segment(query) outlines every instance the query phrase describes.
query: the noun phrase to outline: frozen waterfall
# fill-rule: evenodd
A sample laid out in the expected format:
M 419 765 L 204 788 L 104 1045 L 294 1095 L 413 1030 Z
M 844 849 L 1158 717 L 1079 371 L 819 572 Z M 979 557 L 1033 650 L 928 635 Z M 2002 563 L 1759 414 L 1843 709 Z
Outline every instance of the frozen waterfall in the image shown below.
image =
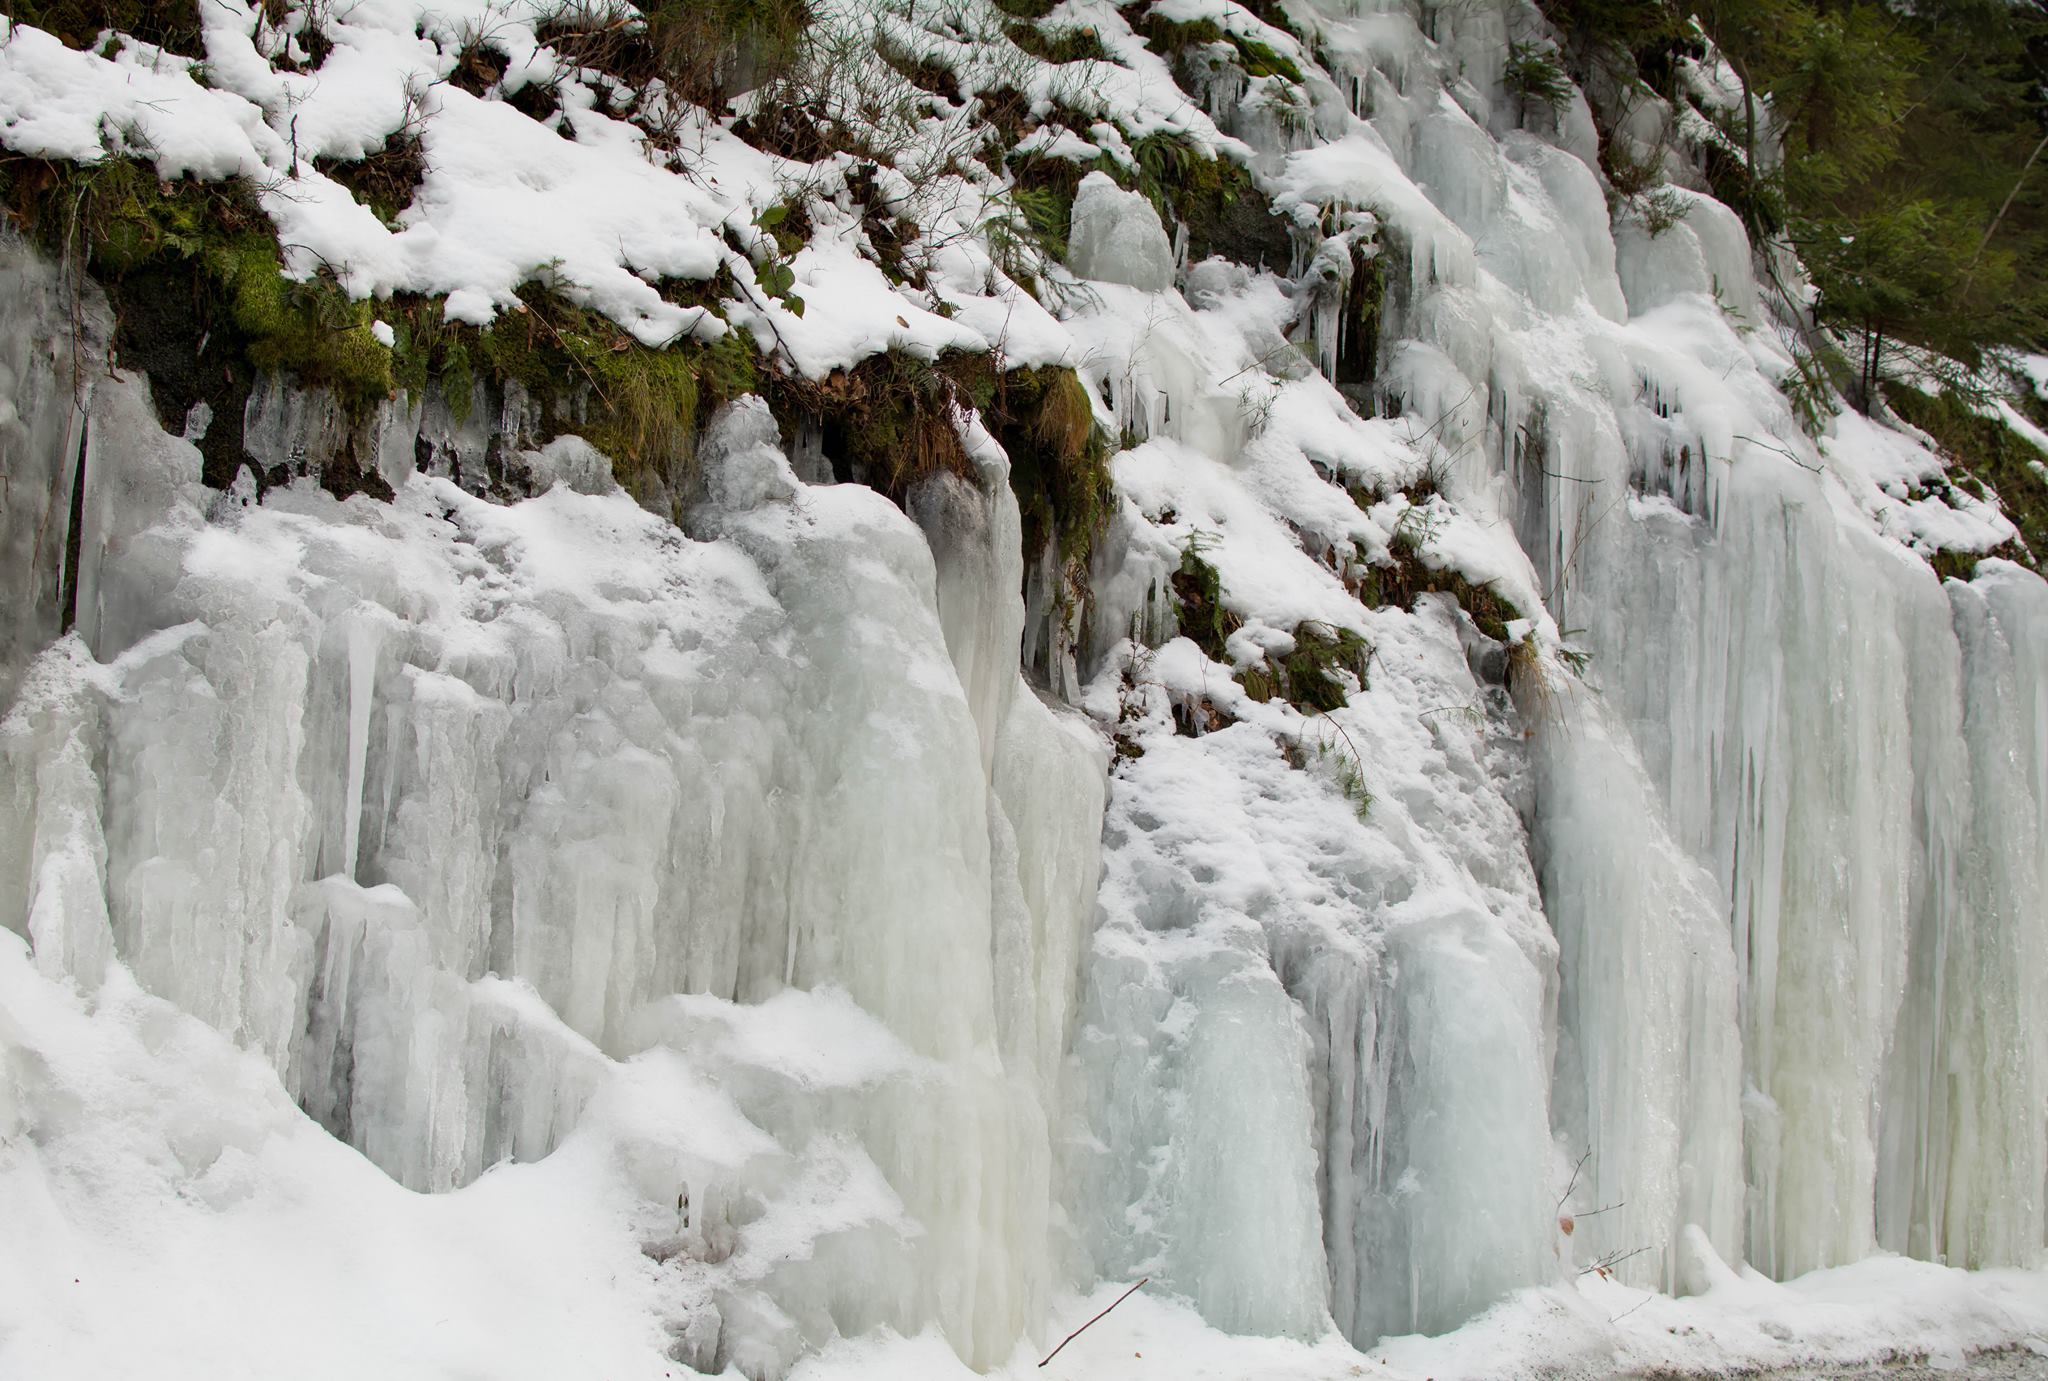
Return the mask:
M 1505 45 L 1542 24 L 1533 7 L 1286 0 L 1287 32 L 1234 4 L 1173 0 L 1301 61 L 1300 105 L 1278 110 L 1270 76 L 1181 91 L 1114 5 L 1067 0 L 1133 68 L 1131 110 L 1173 118 L 1248 168 L 1294 251 L 1287 266 L 1189 261 L 1186 230 L 1099 171 L 1079 181 L 1069 253 L 1019 339 L 1076 372 L 1115 455 L 1113 509 L 1085 567 L 1027 551 L 1004 446 L 967 408 L 956 419 L 973 474 L 925 477 L 898 503 L 800 464 L 796 430 L 750 394 L 717 412 L 677 522 L 639 507 L 576 436 L 519 455 L 531 494 L 481 493 L 426 457 L 427 400 L 394 397 L 373 422 L 393 499 L 335 498 L 310 481 L 207 489 L 193 441 L 163 428 L 143 377 L 117 368 L 109 308 L 9 233 L 0 242 L 0 761 L 0 1353 L 91 1376 L 157 1356 L 107 1321 L 134 1313 L 157 1348 L 238 1375 L 232 1332 L 179 1291 L 210 1276 L 287 1332 L 335 1312 L 396 1323 L 343 1360 L 396 1375 L 659 1376 L 663 1367 L 816 1378 L 876 1339 L 1020 1375 L 1089 1291 L 1146 1277 L 1173 1327 L 1289 1339 L 1302 1374 L 1402 1335 L 1456 1331 L 1507 1300 L 1571 1318 L 1574 1285 L 1723 1297 L 1889 1252 L 1972 1270 L 2039 1264 L 2048 1226 L 2048 583 L 2009 560 L 1945 582 L 1879 516 L 1870 448 L 1920 445 L 1851 416 L 1810 440 L 1777 387 L 1793 365 L 1734 213 L 1683 187 L 1668 229 L 1608 214 L 1586 98 L 1531 121 L 1499 79 Z M 1321 645 L 1361 648 L 1330 709 L 1251 692 L 1254 679 Z M 254 398 L 277 455 L 318 451 L 320 407 L 280 384 Z M 817 276 L 812 317 L 842 326 L 873 306 Z M 991 297 L 897 322 L 978 331 Z M 1196 628 L 1182 586 L 1208 575 L 1227 620 Z M 1382 283 L 1365 378 L 1354 287 Z M 1368 597 L 1397 568 L 1431 578 L 1404 600 Z M 1643 138 L 1678 140 L 1678 112 L 1643 109 Z M 440 1315 L 492 1320 L 435 1342 Z

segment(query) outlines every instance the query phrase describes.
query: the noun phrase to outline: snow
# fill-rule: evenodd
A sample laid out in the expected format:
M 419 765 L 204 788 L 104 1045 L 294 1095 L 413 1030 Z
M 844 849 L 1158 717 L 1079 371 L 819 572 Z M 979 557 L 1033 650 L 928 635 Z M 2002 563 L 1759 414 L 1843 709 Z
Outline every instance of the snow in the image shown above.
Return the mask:
M 1574 1286 L 1517 1295 L 1451 1336 L 1393 1338 L 1361 1356 L 1333 1333 L 1309 1341 L 1221 1334 L 1186 1308 L 1143 1289 L 1073 1341 L 1042 1371 L 1024 1354 L 991 1374 L 1003 1377 L 1113 1375 L 1133 1381 L 1193 1378 L 1322 1381 L 1373 1375 L 1395 1381 L 1529 1376 L 1604 1377 L 1678 1368 L 1709 1374 L 1829 1362 L 1851 1370 L 1891 1358 L 1925 1357 L 1934 1369 L 1959 1368 L 1968 1350 L 2020 1336 L 2039 1355 L 2048 1309 L 2038 1274 L 2021 1272 L 1965 1273 L 1922 1262 L 1889 1258 L 1831 1271 L 1785 1286 L 1729 1272 L 1712 1290 L 1681 1300 L 1654 1296 L 1594 1276 Z M 795 1373 L 803 1381 L 827 1378 L 911 1377 L 921 1381 L 965 1381 L 968 1376 L 937 1338 L 885 1336 L 837 1344 Z M 1061 1301 L 1062 1320 L 1076 1326 L 1115 1300 L 1116 1290 Z
M 193 79 L 188 62 L 124 44 L 113 60 L 70 49 L 51 35 L 8 19 L 0 23 L 0 137 L 11 150 L 26 155 L 93 162 L 109 153 L 147 155 L 166 180 L 189 174 L 210 179 L 267 173 L 281 150 L 276 134 L 264 123 L 262 110 L 234 92 L 203 87 Z
M 2016 527 L 1995 504 L 1946 485 L 1947 462 L 1926 445 L 1897 430 L 1877 425 L 1850 411 L 1834 419 L 1824 448 L 1827 458 L 1850 483 L 1858 503 L 1882 530 L 1928 555 L 1940 550 L 1984 554 L 2012 542 L 2019 535 Z M 1923 492 L 1937 483 L 1944 490 L 1941 494 Z
M 1586 105 L 1526 123 L 1498 83 L 1515 7 L 1383 8 L 1289 0 L 1306 45 L 1223 0 L 1169 0 L 1311 67 L 1291 124 L 1250 84 L 1185 91 L 1111 4 L 1066 0 L 1051 22 L 1093 27 L 1113 62 L 1036 63 L 981 0 L 820 7 L 845 46 L 844 116 L 891 155 L 873 174 L 879 208 L 916 222 L 914 288 L 876 264 L 843 158 L 798 165 L 694 111 L 673 157 L 610 112 L 609 89 L 537 42 L 535 9 L 375 0 L 319 19 L 335 50 L 316 73 L 272 63 L 290 37 L 256 7 L 209 5 L 205 74 L 138 44 L 79 54 L 24 26 L 0 40 L 0 141 L 19 154 L 152 157 L 162 177 L 256 175 L 300 275 L 325 262 L 354 294 L 438 293 L 456 318 L 487 322 L 538 277 L 653 344 L 743 326 L 788 369 L 814 378 L 887 349 L 1072 364 L 1115 440 L 1113 512 L 1085 570 L 1028 573 L 1007 456 L 980 418 L 961 422 L 972 473 L 922 480 L 901 503 L 820 477 L 757 398 L 732 403 L 701 438 L 702 481 L 657 517 L 617 490 L 604 455 L 568 436 L 517 457 L 534 495 L 496 503 L 413 467 L 420 404 L 396 399 L 374 421 L 389 505 L 297 485 L 205 491 L 193 445 L 159 428 L 138 381 L 105 368 L 109 322 L 18 246 L 0 253 L 0 428 L 20 497 L 0 513 L 0 759 L 0 1373 L 456 1376 L 1016 1376 L 1138 1278 L 1150 1283 L 1045 1368 L 1077 1375 L 1507 1377 L 1838 1363 L 2048 1342 L 2048 947 L 2039 900 L 2048 881 L 2048 585 L 2005 560 L 1941 583 L 1924 557 L 1998 550 L 2014 531 L 1993 503 L 1931 492 L 1943 463 L 1916 437 L 1848 414 L 1810 441 L 1778 386 L 1792 369 L 1732 212 L 1685 191 L 1670 229 L 1605 217 Z M 1291 230 L 1289 271 L 1189 262 L 1147 198 L 1086 177 L 1065 266 L 997 254 L 1003 186 L 958 143 L 1005 81 L 1088 124 L 1043 136 L 1056 156 L 1119 159 L 1160 131 L 1248 167 Z M 392 225 L 311 164 L 372 151 L 404 126 L 423 140 L 427 181 Z M 1250 693 L 1317 625 L 1364 640 L 1327 712 Z M 446 82 L 468 27 L 489 20 L 517 84 L 562 80 L 549 122 Z M 1491 590 L 1515 616 L 1498 642 L 1443 592 L 1375 608 L 1358 596 L 1399 562 Z M 319 397 L 273 381 L 251 399 L 251 454 L 285 460 L 330 422 Z M 1180 624 L 1171 579 L 1191 554 L 1215 571 L 1230 632 L 1215 661 Z M 803 315 L 757 291 L 775 246 L 760 213 L 801 201 L 813 233 L 788 257 Z M 1386 272 L 1377 378 L 1345 378 L 1360 266 Z M 872 50 L 878 35 L 956 73 L 964 100 L 911 98 Z M 659 291 L 724 269 L 737 288 L 712 314 Z M 1722 71 L 1699 63 L 1684 118 L 1727 98 Z
M 9 1211 L 9 1248 L 0 1261 L 8 1302 L 0 1308 L 0 1355 L 16 1375 L 106 1375 L 143 1366 L 172 1377 L 257 1377 L 287 1354 L 302 1376 L 438 1377 L 486 1369 L 495 1376 L 536 1378 L 586 1370 L 637 1378 L 663 1376 L 656 1270 L 625 1231 L 633 1206 L 605 1134 L 594 1126 L 542 1166 L 505 1166 L 460 1194 L 428 1198 L 409 1193 L 294 1109 L 264 1062 L 168 1004 L 145 994 L 118 968 L 90 1001 L 33 972 L 21 938 L 0 933 L 0 979 L 10 1060 L 0 1120 L 11 1144 L 0 1177 Z

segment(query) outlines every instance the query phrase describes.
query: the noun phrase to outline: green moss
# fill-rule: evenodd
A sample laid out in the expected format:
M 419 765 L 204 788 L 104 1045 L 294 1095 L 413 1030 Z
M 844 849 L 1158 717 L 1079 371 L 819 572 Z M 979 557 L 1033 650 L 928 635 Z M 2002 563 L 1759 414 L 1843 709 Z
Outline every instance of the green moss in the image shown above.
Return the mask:
M 787 422 L 808 418 L 822 427 L 826 454 L 832 456 L 839 479 L 865 482 L 893 498 L 901 500 L 918 480 L 942 472 L 973 478 L 974 468 L 961 439 L 960 427 L 970 408 L 979 408 L 993 393 L 993 366 L 986 355 L 953 352 L 931 362 L 898 350 L 867 359 L 851 370 L 837 370 L 819 380 L 778 373 L 762 379 L 762 387 L 776 415 Z
M 539 406 L 545 436 L 577 433 L 612 459 L 617 480 L 638 498 L 665 491 L 674 499 L 694 464 L 696 437 L 713 409 L 757 386 L 756 354 L 746 333 L 733 331 L 711 346 L 685 341 L 660 350 L 643 345 L 603 314 L 575 305 L 545 287 L 529 285 L 520 291 L 522 309 L 502 315 L 485 332 L 449 331 L 429 354 L 438 360 L 437 376 L 451 401 L 478 374 L 497 383 L 517 382 Z
M 218 332 L 255 371 L 290 373 L 311 384 L 332 387 L 349 402 L 366 403 L 387 395 L 393 387 L 389 351 L 369 333 L 375 313 L 368 302 L 352 302 L 332 279 L 286 280 L 271 224 L 243 183 L 161 182 L 132 160 L 108 160 L 96 165 L 10 166 L 0 193 L 41 242 L 58 253 L 82 251 L 118 307 L 141 292 L 160 292 L 163 270 L 190 281 L 198 338 Z
M 1141 30 L 1149 45 L 1171 61 L 1195 49 L 1221 44 L 1233 49 L 1237 63 L 1249 77 L 1279 77 L 1299 84 L 1304 78 L 1298 65 L 1269 44 L 1225 30 L 1211 18 L 1183 22 L 1153 16 L 1142 25 Z
M 245 360 L 259 373 L 291 374 L 303 382 L 333 388 L 347 403 L 371 404 L 395 391 L 391 352 L 370 333 L 376 313 L 371 301 L 352 301 L 330 280 L 290 281 L 284 277 L 275 244 L 259 234 L 249 233 L 208 249 L 204 266 L 220 292 L 223 312 L 216 316 L 240 339 Z
M 285 277 L 271 224 L 245 184 L 158 183 L 145 167 L 119 160 L 88 167 L 15 159 L 0 167 L 0 194 L 15 221 L 55 254 L 83 252 L 117 308 L 117 345 L 125 361 L 148 372 L 165 426 L 178 428 L 193 402 L 208 401 L 216 419 L 202 443 L 208 483 L 229 484 L 244 461 L 240 417 L 256 378 L 277 373 L 332 392 L 357 415 L 402 389 L 418 396 L 437 385 L 459 419 L 466 414 L 479 379 L 497 387 L 519 383 L 539 407 L 543 439 L 574 431 L 613 459 L 618 480 L 637 496 L 676 491 L 694 458 L 695 435 L 711 409 L 756 386 L 756 351 L 742 331 L 709 346 L 689 341 L 661 351 L 644 346 L 608 319 L 537 285 L 521 290 L 522 305 L 484 330 L 443 320 L 439 302 L 407 295 L 384 302 L 353 300 L 329 277 L 298 281 Z M 387 349 L 370 331 L 378 318 L 392 326 L 395 346 Z
M 1021 21 L 1009 25 L 1006 31 L 1011 41 L 1024 51 L 1044 61 L 1061 64 L 1083 61 L 1112 61 L 1094 27 L 1070 25 L 1050 26 Z
M 1950 480 L 1956 487 L 1981 499 L 1987 486 L 1995 491 L 2001 508 L 2020 531 L 2020 542 L 1996 553 L 2037 569 L 2048 552 L 2048 483 L 2034 467 L 2048 461 L 2048 456 L 1999 418 L 1977 412 L 1957 390 L 1947 388 L 1933 396 L 1890 380 L 1882 384 L 1885 400 L 1901 418 L 1931 436 L 1951 462 Z M 1938 552 L 1935 562 L 1937 572 L 1956 575 L 1959 561 L 1974 569 L 1976 558 Z
M 1222 600 L 1219 572 L 1200 555 L 1204 545 L 1201 534 L 1197 534 L 1184 550 L 1181 563 L 1169 580 L 1177 605 L 1177 620 L 1180 633 L 1194 641 L 1210 660 L 1226 664 L 1231 660 L 1226 650 L 1227 639 L 1242 626 L 1242 620 L 1226 608 Z
M 1362 689 L 1367 681 L 1371 645 L 1358 633 L 1316 621 L 1305 621 L 1293 629 L 1294 651 L 1274 661 L 1270 672 L 1248 671 L 1239 677 L 1254 698 L 1270 699 L 1275 693 L 1305 712 L 1326 713 L 1344 707 L 1351 691 L 1344 676 L 1352 677 Z
M 54 256 L 84 263 L 106 290 L 116 311 L 116 351 L 123 363 L 148 373 L 161 421 L 178 431 L 193 405 L 205 401 L 215 419 L 200 443 L 207 483 L 224 487 L 245 463 L 241 417 L 257 377 L 276 372 L 333 391 L 346 408 L 358 413 L 393 391 L 392 354 L 371 334 L 372 304 L 352 302 L 329 276 L 300 282 L 285 278 L 272 225 L 245 182 L 159 182 L 151 170 L 132 160 L 110 159 L 89 166 L 17 158 L 0 165 L 0 197 L 16 224 Z M 321 473 L 339 492 L 382 491 L 373 467 L 348 454 Z
M 1062 253 L 1070 228 L 1072 203 L 1080 181 L 1091 172 L 1103 172 L 1125 189 L 1144 193 L 1167 223 L 1185 225 L 1191 233 L 1191 249 L 1200 257 L 1216 251 L 1245 262 L 1283 268 L 1291 250 L 1287 233 L 1243 166 L 1211 156 L 1181 135 L 1156 130 L 1132 141 L 1130 164 L 1105 154 L 1089 162 L 1039 155 L 1009 156 L 1005 162 L 1016 182 L 1014 195 L 1042 246 L 1055 255 Z M 1031 127 L 1058 123 L 1077 130 L 1087 130 L 1096 118 L 1081 110 L 1059 109 L 1040 120 L 1021 99 L 1012 106 L 1003 93 L 987 93 L 989 120 L 1013 147 Z
M 1022 517 L 1023 552 L 1034 561 L 1055 540 L 1061 560 L 1084 566 L 1108 517 L 1114 493 L 1109 468 L 1109 445 L 1096 425 L 1087 386 L 1073 369 L 1015 370 L 1001 377 L 987 406 L 984 417 L 1010 458 L 1012 485 Z
M 1494 589 L 1492 582 L 1474 583 L 1456 570 L 1431 568 L 1421 557 L 1428 540 L 1426 530 L 1405 524 L 1395 532 L 1389 564 L 1366 567 L 1355 575 L 1354 593 L 1366 607 L 1397 607 L 1411 610 L 1416 598 L 1425 593 L 1448 593 L 1471 618 L 1481 634 L 1496 641 L 1508 641 L 1507 623 L 1523 616 L 1513 604 Z
M 1267 701 L 1279 696 L 1308 713 L 1325 713 L 1345 706 L 1351 689 L 1347 676 L 1362 687 L 1366 684 L 1371 647 L 1360 634 L 1317 621 L 1304 621 L 1293 629 L 1294 648 L 1288 654 L 1240 669 L 1234 675 L 1253 699 Z M 1184 550 L 1180 566 L 1171 577 L 1180 633 L 1195 642 L 1210 660 L 1229 665 L 1228 638 L 1242 627 L 1242 620 L 1223 604 L 1219 572 L 1201 555 L 1207 540 L 1199 533 Z

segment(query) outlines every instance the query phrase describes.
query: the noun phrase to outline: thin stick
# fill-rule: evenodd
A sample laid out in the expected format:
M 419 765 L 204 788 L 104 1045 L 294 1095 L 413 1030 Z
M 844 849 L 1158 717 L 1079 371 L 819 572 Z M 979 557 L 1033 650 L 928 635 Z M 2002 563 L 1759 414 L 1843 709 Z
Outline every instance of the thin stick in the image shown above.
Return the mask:
M 1585 1164 L 1592 1156 L 1592 1151 L 1590 1147 L 1580 1158 L 1575 1167 L 1571 1177 L 1553 1212 L 1560 1212 L 1576 1186 L 1579 1175 Z
M 1249 365 L 1220 381 L 1218 386 L 1229 383 L 1254 369 L 1261 367 L 1274 358 L 1297 348 L 1297 342 L 1285 341 L 1282 345 L 1267 353 Z
M 1614 1253 L 1599 1259 L 1590 1266 L 1581 1270 L 1580 1275 L 1597 1272 L 1609 1272 L 1616 1266 L 1651 1249 L 1647 1245 L 1630 1251 Z
M 1102 1311 L 1068 1335 L 1050 1354 L 1037 1365 L 1042 1368 L 1051 1362 L 1065 1346 L 1110 1312 L 1149 1281 L 1148 1276 L 1133 1285 Z

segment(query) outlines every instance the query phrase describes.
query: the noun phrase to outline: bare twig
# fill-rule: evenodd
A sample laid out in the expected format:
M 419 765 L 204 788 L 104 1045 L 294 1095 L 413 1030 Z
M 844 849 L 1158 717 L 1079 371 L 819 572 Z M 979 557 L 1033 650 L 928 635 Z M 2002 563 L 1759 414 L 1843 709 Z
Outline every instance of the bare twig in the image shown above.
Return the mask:
M 1242 369 L 1220 381 L 1219 386 L 1229 383 L 1254 369 L 1263 367 L 1268 361 L 1297 348 L 1296 342 L 1286 341 L 1283 345 L 1272 350 Z
M 1579 1176 L 1585 1164 L 1593 1156 L 1590 1147 L 1579 1159 L 1564 1191 L 1557 1203 L 1554 1213 L 1561 1211 L 1575 1188 Z
M 1794 452 L 1782 444 L 1775 441 L 1739 433 L 1733 439 L 1746 442 L 1776 452 L 1790 460 L 1801 468 L 1817 474 L 1822 472 L 1822 467 L 1809 464 L 1803 460 Z
M 1599 1273 L 1604 1276 L 1611 1273 L 1613 1268 L 1625 1261 L 1649 1251 L 1648 1245 L 1628 1251 L 1611 1253 L 1598 1259 L 1591 1265 L 1581 1270 L 1579 1274 Z
M 1444 425 L 1464 404 L 1472 399 L 1476 392 L 1476 384 L 1468 388 L 1467 392 L 1458 402 L 1442 412 L 1436 422 L 1418 435 L 1407 438 L 1411 446 L 1418 446 Z
M 1625 502 L 1627 497 L 1626 492 L 1595 515 L 1591 522 L 1583 525 L 1576 530 L 1572 548 L 1544 602 L 1547 607 L 1561 596 L 1578 559 L 1593 531 L 1597 529 L 1601 522 Z M 1590 505 L 1590 494 L 1580 510 L 1582 515 Z M 1576 1169 L 1572 1180 L 1575 1185 L 1577 1174 Z
M 1038 1367 L 1042 1368 L 1049 1364 L 1065 1346 L 1110 1312 L 1149 1281 L 1148 1276 L 1130 1287 L 1106 1308 L 1071 1333 L 1039 1363 Z

